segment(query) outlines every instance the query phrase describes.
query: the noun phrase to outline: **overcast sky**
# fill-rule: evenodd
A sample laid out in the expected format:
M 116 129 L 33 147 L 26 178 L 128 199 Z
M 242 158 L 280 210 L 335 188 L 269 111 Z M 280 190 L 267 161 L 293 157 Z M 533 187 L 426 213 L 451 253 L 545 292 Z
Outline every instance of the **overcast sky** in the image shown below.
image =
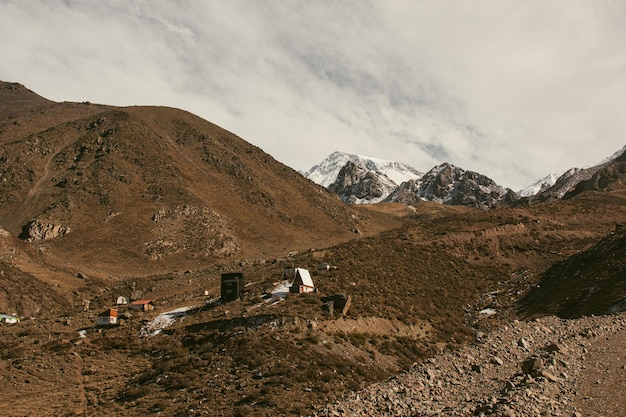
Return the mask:
M 484 174 L 515 191 L 546 175 L 598 162 L 626 145 L 626 1 L 614 0 L 379 0 L 274 0 L 175 0 L 58 0 L 0 0 L 0 80 L 18 82 L 54 101 L 86 101 L 116 105 L 164 105 L 185 109 L 229 130 L 297 170 L 306 171 L 336 150 L 404 162 L 424 172 L 443 161 Z

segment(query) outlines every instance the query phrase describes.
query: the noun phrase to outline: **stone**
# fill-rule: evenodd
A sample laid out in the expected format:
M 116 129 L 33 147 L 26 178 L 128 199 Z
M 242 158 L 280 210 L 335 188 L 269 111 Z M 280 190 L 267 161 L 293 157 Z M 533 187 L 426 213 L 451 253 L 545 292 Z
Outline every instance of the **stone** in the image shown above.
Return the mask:
M 504 364 L 503 360 L 496 356 L 495 356 L 491 359 L 491 363 L 500 366 Z
M 563 353 L 567 353 L 567 349 L 563 346 L 556 343 L 551 343 L 544 348 L 545 351 L 549 353 L 556 353 L 554 352 Z
M 531 356 L 522 363 L 521 367 L 524 374 L 531 375 L 535 375 L 540 372 L 543 368 L 543 360 L 539 357 L 535 356 Z
M 547 371 L 543 370 L 541 372 L 541 376 L 542 376 L 547 380 L 553 382 L 558 382 L 559 380 L 559 378 L 552 374 Z
M 527 340 L 523 338 L 520 338 L 518 341 L 518 346 L 519 346 L 527 350 L 530 350 L 529 344 Z

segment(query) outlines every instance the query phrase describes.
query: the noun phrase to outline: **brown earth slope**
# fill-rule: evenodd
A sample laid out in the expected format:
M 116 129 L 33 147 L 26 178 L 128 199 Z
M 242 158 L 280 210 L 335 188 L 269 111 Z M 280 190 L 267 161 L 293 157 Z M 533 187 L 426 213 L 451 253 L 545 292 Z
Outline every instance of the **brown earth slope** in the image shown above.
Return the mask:
M 225 260 L 273 257 L 293 251 L 354 238 L 356 229 L 366 234 L 382 227 L 372 219 L 382 217 L 372 213 L 364 220 L 356 210 L 240 138 L 189 113 L 170 108 L 113 108 L 88 104 L 52 103 L 17 85 L 4 83 L 0 89 L 2 125 L 0 132 L 0 224 L 10 232 L 32 242 L 52 265 L 74 267 L 101 278 L 132 272 L 190 268 Z

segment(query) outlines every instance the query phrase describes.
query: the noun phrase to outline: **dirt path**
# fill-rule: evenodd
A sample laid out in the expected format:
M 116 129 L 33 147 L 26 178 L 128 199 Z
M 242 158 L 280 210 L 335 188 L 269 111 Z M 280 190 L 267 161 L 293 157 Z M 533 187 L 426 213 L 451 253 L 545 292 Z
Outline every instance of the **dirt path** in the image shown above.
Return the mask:
M 584 371 L 582 377 L 577 384 L 579 393 L 577 403 L 579 409 L 584 416 L 626 416 L 626 332 L 622 331 L 597 338 L 588 350 Z

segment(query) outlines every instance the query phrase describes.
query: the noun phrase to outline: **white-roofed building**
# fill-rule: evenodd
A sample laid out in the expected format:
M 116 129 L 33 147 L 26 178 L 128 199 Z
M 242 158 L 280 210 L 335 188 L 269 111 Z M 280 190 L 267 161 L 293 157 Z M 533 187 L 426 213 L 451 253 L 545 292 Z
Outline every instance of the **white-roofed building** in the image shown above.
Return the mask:
M 306 293 L 315 291 L 315 287 L 309 271 L 303 268 L 295 268 L 293 281 L 290 287 L 290 292 L 295 293 Z

